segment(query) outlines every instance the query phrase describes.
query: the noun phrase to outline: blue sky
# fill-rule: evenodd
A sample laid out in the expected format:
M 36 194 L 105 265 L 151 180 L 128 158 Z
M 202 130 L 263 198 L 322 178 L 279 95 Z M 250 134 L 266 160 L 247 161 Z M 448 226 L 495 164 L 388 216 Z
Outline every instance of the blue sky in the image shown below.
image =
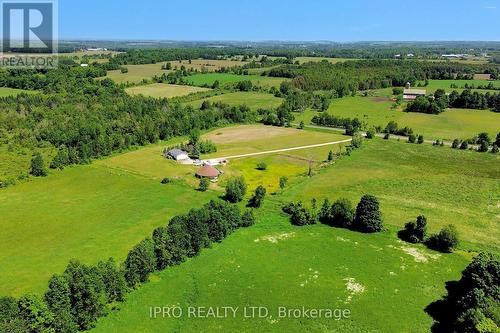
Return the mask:
M 340 41 L 403 40 L 411 41 L 426 40 L 500 40 L 500 0 L 415 0 L 409 1 L 397 0 L 303 0 L 229 0 L 144 0 L 140 1 L 118 0 L 59 0 L 59 33 L 61 39 L 129 39 L 152 40 L 273 40 L 307 41 L 322 40 Z

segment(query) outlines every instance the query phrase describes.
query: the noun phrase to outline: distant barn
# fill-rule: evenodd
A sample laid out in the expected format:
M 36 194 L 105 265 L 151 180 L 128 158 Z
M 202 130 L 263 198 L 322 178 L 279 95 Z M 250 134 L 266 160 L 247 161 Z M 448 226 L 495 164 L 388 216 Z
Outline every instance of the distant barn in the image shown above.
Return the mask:
M 417 97 L 426 95 L 426 90 L 424 89 L 404 89 L 403 94 L 403 100 L 415 100 Z

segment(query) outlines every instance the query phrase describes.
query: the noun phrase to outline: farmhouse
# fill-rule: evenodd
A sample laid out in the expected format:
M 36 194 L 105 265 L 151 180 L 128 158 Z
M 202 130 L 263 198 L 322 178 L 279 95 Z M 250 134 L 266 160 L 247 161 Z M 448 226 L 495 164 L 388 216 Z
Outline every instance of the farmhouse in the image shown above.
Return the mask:
M 221 173 L 219 170 L 214 167 L 209 165 L 206 165 L 202 167 L 196 172 L 196 176 L 199 178 L 207 178 L 213 180 L 217 180 L 219 176 Z
M 426 90 L 424 89 L 412 89 L 408 88 L 403 90 L 403 100 L 415 100 L 417 97 L 426 95 Z
M 173 149 L 166 151 L 165 156 L 167 158 L 173 159 L 177 161 L 181 161 L 189 159 L 188 153 L 180 149 Z

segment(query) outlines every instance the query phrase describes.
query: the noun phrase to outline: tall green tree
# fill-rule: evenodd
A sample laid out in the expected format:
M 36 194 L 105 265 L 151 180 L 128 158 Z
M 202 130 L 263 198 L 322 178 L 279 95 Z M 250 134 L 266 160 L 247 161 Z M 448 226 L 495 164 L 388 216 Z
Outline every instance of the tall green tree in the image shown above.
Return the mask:
M 379 202 L 377 198 L 373 195 L 365 194 L 361 199 L 356 209 L 355 217 L 353 223 L 353 228 L 359 231 L 369 233 L 383 231 L 383 223 L 379 206 Z
M 138 244 L 129 252 L 125 261 L 125 279 L 130 287 L 135 287 L 138 283 L 147 282 L 150 273 L 154 272 L 156 265 L 156 260 L 154 244 L 152 240 L 148 238 L 146 238 Z
M 228 179 L 226 186 L 226 192 L 225 197 L 228 201 L 233 203 L 240 202 L 244 197 L 246 193 L 246 189 L 247 189 L 245 181 L 243 177 L 235 177 Z
M 53 327 L 54 315 L 48 308 L 45 302 L 37 296 L 29 294 L 24 296 L 20 298 L 18 302 L 19 312 L 19 316 L 24 320 L 27 325 L 28 333 L 56 333 Z
M 266 194 L 266 188 L 261 185 L 259 185 L 256 189 L 254 195 L 250 198 L 249 202 L 249 206 L 254 208 L 258 208 L 261 207 L 263 201 Z
M 71 294 L 72 314 L 74 319 L 78 326 L 79 330 L 87 330 L 94 327 L 98 318 L 105 313 L 105 306 L 107 302 L 107 298 L 103 281 L 98 269 L 95 267 L 85 265 L 76 260 L 71 260 L 68 265 L 64 273 L 65 278 L 67 279 Z
M 41 153 L 37 152 L 32 159 L 31 162 L 30 174 L 36 177 L 43 177 L 47 176 L 47 171 L 43 157 Z
M 53 327 L 57 333 L 73 333 L 78 331 L 78 327 L 72 315 L 71 298 L 71 291 L 67 280 L 64 276 L 58 275 L 53 275 L 49 281 L 48 289 L 45 295 L 45 301 L 49 309 L 54 315 Z
M 124 301 L 127 291 L 127 283 L 124 276 L 124 272 L 119 269 L 116 264 L 113 258 L 109 258 L 106 262 L 100 261 L 97 266 L 104 284 L 106 294 L 108 303 L 116 302 L 120 302 Z

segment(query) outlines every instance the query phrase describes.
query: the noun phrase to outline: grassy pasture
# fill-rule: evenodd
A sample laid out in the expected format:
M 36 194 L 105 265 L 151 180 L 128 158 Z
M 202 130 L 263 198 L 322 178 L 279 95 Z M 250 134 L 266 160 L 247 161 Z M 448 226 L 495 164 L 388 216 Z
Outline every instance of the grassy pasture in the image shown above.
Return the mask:
M 132 95 L 137 95 L 141 94 L 145 96 L 159 98 L 169 98 L 188 95 L 192 93 L 200 92 L 205 91 L 209 91 L 210 89 L 198 87 L 160 83 L 156 83 L 143 86 L 132 87 L 126 89 L 126 92 Z
M 170 61 L 173 70 L 176 66 L 179 70 L 181 66 L 185 66 L 185 68 L 189 70 L 189 69 L 201 71 L 204 67 L 208 72 L 213 72 L 218 70 L 224 67 L 227 68 L 231 67 L 242 66 L 249 63 L 248 61 L 243 61 L 237 57 L 233 59 L 210 60 L 202 59 L 197 59 L 191 60 L 191 63 L 189 63 L 189 60 L 175 61 Z
M 108 71 L 106 77 L 111 79 L 117 83 L 138 83 L 145 79 L 150 79 L 156 75 L 160 76 L 161 75 L 170 71 L 162 70 L 162 66 L 165 62 L 161 63 L 152 64 L 134 65 L 129 65 L 123 66 L 128 69 L 128 73 L 123 73 L 119 70 Z
M 199 108 L 204 100 L 207 100 L 211 102 L 217 102 L 219 101 L 231 105 L 237 106 L 245 104 L 250 108 L 255 110 L 259 108 L 273 108 L 277 107 L 282 103 L 282 99 L 267 93 L 253 92 L 234 92 L 215 96 L 205 99 L 201 100 L 197 100 L 185 103 L 194 107 Z
M 21 93 L 37 93 L 34 91 L 26 90 L 22 89 L 18 89 L 6 87 L 0 87 L 0 97 L 15 96 L 19 95 Z
M 444 282 L 457 279 L 461 270 L 466 266 L 468 258 L 462 254 L 440 255 L 422 247 L 400 243 L 389 233 L 367 235 L 319 225 L 308 227 L 292 227 L 285 216 L 279 213 L 280 206 L 268 199 L 263 209 L 259 211 L 257 224 L 251 228 L 239 230 L 219 244 L 203 251 L 201 255 L 179 266 L 170 268 L 153 276 L 150 282 L 132 293 L 119 310 L 101 319 L 93 332 L 213 332 L 306 332 L 428 332 L 433 321 L 422 309 L 445 293 Z M 243 318 L 242 312 L 238 312 L 235 318 L 187 318 L 187 306 L 214 307 L 221 306 L 261 306 L 269 308 L 269 318 Z M 351 318 L 342 320 L 278 318 L 278 306 L 293 308 L 337 308 L 350 310 Z M 149 317 L 149 307 L 178 305 L 185 310 L 181 319 Z M 423 255 L 426 262 L 418 262 L 415 256 L 409 255 L 411 251 Z
M 89 166 L 76 166 L 42 179 L 37 179 L 5 189 L 0 189 L 0 214 L 2 222 L 2 232 L 0 236 L 0 266 L 2 270 L 0 277 L 0 295 L 13 295 L 18 296 L 26 292 L 42 293 L 51 274 L 63 271 L 71 257 L 90 263 L 112 256 L 122 261 L 132 246 L 149 234 L 155 227 L 166 223 L 171 217 L 201 204 L 213 196 L 212 192 L 203 193 L 195 191 L 181 181 L 166 185 L 161 185 L 159 180 L 97 163 Z
M 295 60 L 293 61 L 299 61 L 300 65 L 301 64 L 309 62 L 320 62 L 325 60 L 329 62 L 330 63 L 334 64 L 342 62 L 358 60 L 362 60 L 361 59 L 347 58 L 338 58 L 318 57 L 298 57 L 293 59 Z
M 454 90 L 461 92 L 465 89 L 460 88 L 464 86 L 465 84 L 477 86 L 480 85 L 487 85 L 491 82 L 495 87 L 500 87 L 500 80 L 491 81 L 489 80 L 478 80 L 475 79 L 471 80 L 429 80 L 428 86 L 418 89 L 426 89 L 428 93 L 432 93 L 439 89 L 444 89 L 448 94 Z M 477 89 L 473 89 L 473 91 L 477 91 L 481 93 L 491 92 L 493 93 L 497 93 L 500 91 L 493 90 Z M 453 84 L 457 85 L 459 88 L 449 88 Z
M 224 73 L 210 73 L 208 74 L 197 74 L 187 77 L 187 81 L 197 86 L 207 85 L 211 86 L 217 79 L 221 85 L 232 83 L 236 83 L 241 81 L 250 80 L 255 85 L 267 88 L 273 86 L 278 88 L 282 81 L 290 80 L 285 78 L 280 78 L 268 77 L 257 75 L 240 75 Z
M 464 139 L 469 138 L 481 132 L 487 132 L 494 138 L 499 130 L 500 114 L 485 110 L 449 109 L 438 115 L 433 115 L 417 113 L 408 113 L 400 109 L 395 110 L 390 108 L 393 103 L 388 99 L 386 101 L 378 100 L 377 97 L 366 97 L 356 96 L 354 97 L 347 97 L 333 100 L 327 112 L 340 117 L 348 117 L 352 118 L 356 117 L 365 122 L 369 125 L 385 127 L 389 121 L 396 121 L 400 127 L 408 126 L 412 128 L 415 133 L 421 134 L 430 139 L 443 139 L 452 140 L 455 138 L 460 138 Z M 301 114 L 295 114 L 296 122 L 303 120 L 307 125 L 315 114 L 314 111 L 309 110 Z M 383 90 L 381 95 L 387 94 L 387 90 Z
M 457 151 L 447 147 L 434 147 L 430 145 L 414 145 L 401 142 L 376 139 L 365 142 L 364 147 L 351 156 L 339 160 L 334 167 L 323 170 L 309 181 L 298 184 L 286 192 L 289 198 L 308 200 L 312 197 L 329 197 L 333 199 L 346 197 L 354 201 L 367 192 L 373 194 L 380 199 L 386 223 L 399 229 L 408 221 L 421 214 L 427 215 L 430 231 L 434 232 L 447 224 L 452 223 L 456 225 L 466 248 L 486 248 L 498 252 L 500 248 L 500 232 L 498 228 L 500 210 L 498 193 L 500 193 L 500 171 L 497 166 L 500 161 L 500 156 L 467 151 Z

